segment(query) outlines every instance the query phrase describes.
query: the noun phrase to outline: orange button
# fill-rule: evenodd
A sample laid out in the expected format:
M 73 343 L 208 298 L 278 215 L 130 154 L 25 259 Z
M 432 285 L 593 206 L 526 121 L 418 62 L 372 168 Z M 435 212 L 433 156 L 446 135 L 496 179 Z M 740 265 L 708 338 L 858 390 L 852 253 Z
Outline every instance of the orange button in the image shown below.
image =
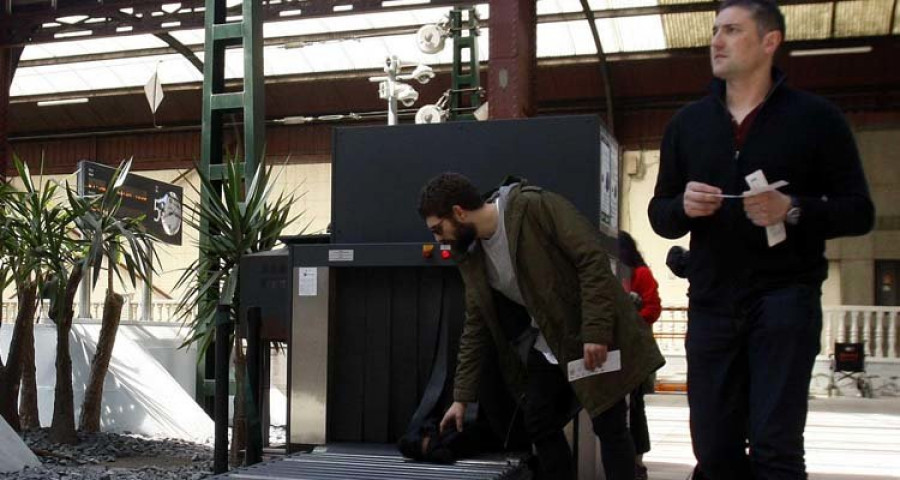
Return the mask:
M 434 244 L 423 244 L 422 248 L 422 252 L 423 258 L 431 258 L 433 253 L 434 248 Z

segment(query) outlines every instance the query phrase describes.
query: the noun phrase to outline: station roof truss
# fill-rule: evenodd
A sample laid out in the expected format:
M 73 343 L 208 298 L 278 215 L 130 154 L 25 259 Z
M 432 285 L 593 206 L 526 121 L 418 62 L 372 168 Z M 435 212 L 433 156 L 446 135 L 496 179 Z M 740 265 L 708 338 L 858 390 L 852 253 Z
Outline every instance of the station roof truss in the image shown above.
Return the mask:
M 131 89 L 143 86 L 154 72 L 166 86 L 201 83 L 202 75 L 186 53 L 202 59 L 204 0 L 166 2 L 144 0 L 4 0 L 5 13 L 0 18 L 0 44 L 23 48 L 11 91 L 12 102 L 79 93 Z M 486 62 L 490 37 L 488 3 L 469 0 L 262 0 L 265 17 L 265 76 L 271 81 L 308 75 L 336 74 L 365 76 L 380 69 L 386 55 L 398 55 L 404 62 L 446 66 L 452 62 L 452 48 L 431 56 L 422 53 L 415 47 L 414 34 L 424 24 L 438 22 L 453 6 L 476 5 L 486 28 L 481 29 L 482 60 Z M 604 51 L 609 61 L 649 58 L 699 51 L 708 47 L 717 1 L 675 0 L 589 0 Z M 779 2 L 786 17 L 788 49 L 815 53 L 836 48 L 866 50 L 868 40 L 900 40 L 900 0 L 783 0 Z M 596 61 L 597 52 L 580 0 L 538 0 L 537 54 L 540 63 Z M 226 77 L 240 80 L 242 51 L 236 47 L 227 53 Z M 229 21 L 241 21 L 240 0 L 230 1 Z

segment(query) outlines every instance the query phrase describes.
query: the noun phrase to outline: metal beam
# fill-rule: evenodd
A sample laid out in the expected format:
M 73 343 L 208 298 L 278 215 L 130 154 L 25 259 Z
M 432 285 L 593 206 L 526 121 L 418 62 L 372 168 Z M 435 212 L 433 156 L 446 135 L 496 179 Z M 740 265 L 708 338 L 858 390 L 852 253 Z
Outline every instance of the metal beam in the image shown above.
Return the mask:
M 174 50 L 179 53 L 195 67 L 202 74 L 204 70 L 203 63 L 197 56 L 192 49 L 187 46 L 176 39 L 170 33 L 157 33 L 155 36 L 169 45 Z
M 613 103 L 614 100 L 612 88 L 612 81 L 607 61 L 599 35 L 596 23 L 595 18 L 587 0 L 581 0 L 582 8 L 589 25 L 593 38 L 597 52 L 597 56 L 604 84 L 606 115 L 606 123 L 611 135 L 615 137 L 615 123 Z

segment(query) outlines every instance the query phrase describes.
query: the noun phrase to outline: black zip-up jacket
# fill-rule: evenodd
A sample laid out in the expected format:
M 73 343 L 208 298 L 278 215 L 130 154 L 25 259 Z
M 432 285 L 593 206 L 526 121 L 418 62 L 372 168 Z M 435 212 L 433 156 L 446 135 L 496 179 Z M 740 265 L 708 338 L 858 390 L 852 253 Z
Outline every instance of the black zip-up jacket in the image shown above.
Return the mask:
M 726 314 L 739 314 L 764 292 L 790 285 L 803 284 L 819 290 L 827 274 L 827 262 L 824 256 L 826 239 L 866 234 L 874 224 L 874 210 L 853 135 L 839 109 L 820 97 L 784 86 L 784 75 L 773 69 L 773 87 L 754 120 L 741 150 L 735 148 L 732 118 L 725 104 L 725 83 L 718 79 L 713 82 L 710 95 L 680 110 L 668 125 L 661 147 L 660 167 L 654 196 L 649 205 L 651 227 L 661 236 L 672 240 L 691 233 L 688 271 L 690 308 Z M 688 181 L 697 181 L 721 188 L 723 193 L 739 194 L 749 189 L 744 177 L 760 168 L 770 183 L 784 179 L 790 184 L 779 191 L 797 198 L 802 211 L 797 226 L 786 225 L 788 240 L 768 248 L 765 228 L 754 226 L 744 213 L 742 199 L 724 199 L 722 207 L 711 217 L 688 218 L 683 210 L 683 194 Z

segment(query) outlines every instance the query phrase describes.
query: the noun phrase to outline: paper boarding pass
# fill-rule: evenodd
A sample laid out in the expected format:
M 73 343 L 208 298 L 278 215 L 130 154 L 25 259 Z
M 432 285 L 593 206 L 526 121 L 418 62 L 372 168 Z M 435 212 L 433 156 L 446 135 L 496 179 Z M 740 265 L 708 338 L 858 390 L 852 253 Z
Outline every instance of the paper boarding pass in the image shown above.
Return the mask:
M 741 194 L 707 194 L 715 197 L 724 198 L 743 198 L 779 189 L 790 184 L 786 181 L 782 180 L 781 181 L 775 182 L 759 189 L 752 189 Z
M 769 184 L 762 170 L 757 170 L 746 176 L 745 179 L 753 194 L 761 193 L 767 191 L 773 184 Z M 786 240 L 786 230 L 783 222 L 773 225 L 767 226 L 766 229 L 768 246 L 772 247 Z
M 583 359 L 573 360 L 568 363 L 568 380 L 571 382 L 589 376 L 617 371 L 621 370 L 621 354 L 620 350 L 613 350 L 608 352 L 606 361 L 599 367 L 589 371 L 585 368 Z

